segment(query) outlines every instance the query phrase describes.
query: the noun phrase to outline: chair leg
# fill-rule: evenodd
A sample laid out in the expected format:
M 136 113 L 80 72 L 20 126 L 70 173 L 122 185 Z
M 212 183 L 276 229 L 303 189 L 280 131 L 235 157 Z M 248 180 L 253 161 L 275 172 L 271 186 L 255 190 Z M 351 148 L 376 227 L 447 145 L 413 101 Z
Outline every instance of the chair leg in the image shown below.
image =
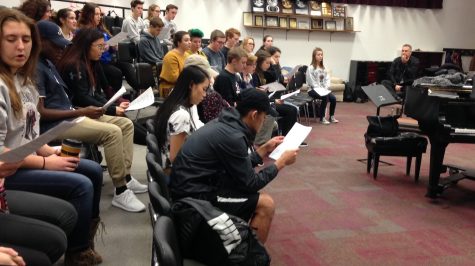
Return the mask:
M 368 151 L 367 160 L 367 173 L 370 173 L 371 165 L 373 156 L 371 152 Z
M 377 177 L 379 162 L 379 156 L 380 158 L 379 154 L 374 154 L 373 157 L 374 158 L 373 165 L 374 163 L 373 170 L 373 178 L 376 179 Z
M 409 176 L 410 175 L 410 171 L 412 162 L 412 156 L 407 156 L 406 169 L 406 176 Z
M 422 156 L 422 154 L 421 153 L 416 156 L 416 160 L 415 177 L 415 182 L 418 183 L 420 171 Z

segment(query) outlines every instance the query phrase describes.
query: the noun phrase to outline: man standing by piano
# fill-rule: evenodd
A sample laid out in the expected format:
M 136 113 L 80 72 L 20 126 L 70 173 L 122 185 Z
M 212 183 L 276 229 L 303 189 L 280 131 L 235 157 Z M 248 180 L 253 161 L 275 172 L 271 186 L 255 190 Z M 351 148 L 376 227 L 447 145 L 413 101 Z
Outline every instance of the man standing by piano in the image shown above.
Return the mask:
M 405 92 L 407 87 L 412 85 L 413 81 L 417 78 L 419 65 L 419 59 L 413 56 L 411 56 L 412 52 L 412 46 L 409 44 L 403 44 L 401 52 L 401 56 L 394 59 L 390 68 L 388 75 L 390 80 L 383 80 L 381 83 L 394 95 L 397 100 L 400 100 L 405 97 Z

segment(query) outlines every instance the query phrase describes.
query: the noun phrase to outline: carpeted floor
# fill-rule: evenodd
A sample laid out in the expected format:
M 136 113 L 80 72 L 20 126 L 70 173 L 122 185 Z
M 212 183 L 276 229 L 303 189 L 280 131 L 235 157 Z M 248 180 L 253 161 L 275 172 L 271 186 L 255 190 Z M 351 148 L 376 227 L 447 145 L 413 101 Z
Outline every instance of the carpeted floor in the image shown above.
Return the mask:
M 356 160 L 367 157 L 363 136 L 367 126 L 366 115 L 375 115 L 376 109 L 373 104 L 338 103 L 336 114 L 341 123 L 327 126 L 316 123 L 312 120 L 310 124 L 313 128 L 307 140 L 309 146 L 301 149 L 297 162 L 281 171 L 278 176 L 265 190 L 273 196 L 277 207 L 267 247 L 272 257 L 272 265 L 306 266 L 312 265 L 473 265 L 475 260 L 475 182 L 462 181 L 455 187 L 444 192 L 443 197 L 435 203 L 424 197 L 428 178 L 429 157 L 427 152 L 423 157 L 420 182 L 415 184 L 412 176 L 405 176 L 405 157 L 382 157 L 383 161 L 391 162 L 392 166 L 380 166 L 377 181 L 366 173 L 366 165 Z M 150 265 L 152 229 L 150 223 L 148 213 L 128 213 L 111 206 L 113 186 L 110 179 L 105 173 L 101 205 L 101 215 L 106 227 L 106 232 L 96 240 L 96 247 L 105 259 L 102 265 Z M 474 168 L 475 145 L 450 144 L 446 154 L 446 162 Z M 138 179 L 146 183 L 145 147 L 136 145 L 132 173 Z M 139 199 L 148 204 L 148 194 L 140 194 Z
M 279 175 L 265 190 L 273 196 L 277 207 L 269 239 L 266 245 L 272 257 L 272 265 L 472 265 L 475 258 L 475 183 L 468 181 L 460 181 L 457 186 L 446 191 L 441 199 L 432 201 L 425 197 L 429 168 L 429 150 L 423 157 L 420 181 L 415 185 L 412 168 L 411 176 L 405 176 L 405 157 L 382 157 L 390 166 L 380 164 L 377 180 L 373 180 L 372 175 L 366 173 L 366 165 L 356 160 L 367 157 L 363 136 L 367 126 L 366 115 L 375 115 L 375 108 L 372 104 L 338 103 L 336 116 L 340 123 L 327 126 L 311 122 L 313 129 L 307 140 L 309 146 L 301 149 L 296 164 L 284 169 Z M 474 168 L 475 145 L 450 144 L 444 162 Z

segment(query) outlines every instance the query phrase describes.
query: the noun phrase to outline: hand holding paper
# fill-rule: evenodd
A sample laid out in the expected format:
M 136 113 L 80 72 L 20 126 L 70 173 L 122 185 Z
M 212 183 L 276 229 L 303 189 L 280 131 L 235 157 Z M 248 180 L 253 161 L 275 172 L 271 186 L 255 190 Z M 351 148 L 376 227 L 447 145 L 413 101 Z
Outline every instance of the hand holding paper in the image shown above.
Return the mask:
M 141 94 L 133 101 L 130 104 L 126 109 L 126 111 L 136 110 L 144 108 L 149 106 L 153 104 L 155 100 L 152 88 L 151 87 Z
M 105 104 L 104 103 L 103 109 L 106 109 L 118 99 L 126 92 L 126 89 L 123 87 L 121 87 L 121 88 L 116 94 L 112 96 L 110 100 Z
M 288 132 L 283 141 L 269 156 L 271 159 L 278 160 L 286 150 L 294 150 L 298 149 L 299 145 L 303 142 L 310 132 L 312 128 L 310 127 L 304 126 L 298 123 L 295 123 L 291 130 Z
M 54 139 L 60 134 L 70 128 L 84 119 L 84 117 L 80 117 L 75 119 L 71 121 L 64 121 L 55 127 L 42 134 L 37 138 L 31 141 L 11 150 L 4 153 L 0 154 L 0 161 L 7 163 L 12 163 L 20 161 L 24 159 L 27 155 L 31 154 L 40 148 L 40 147 Z

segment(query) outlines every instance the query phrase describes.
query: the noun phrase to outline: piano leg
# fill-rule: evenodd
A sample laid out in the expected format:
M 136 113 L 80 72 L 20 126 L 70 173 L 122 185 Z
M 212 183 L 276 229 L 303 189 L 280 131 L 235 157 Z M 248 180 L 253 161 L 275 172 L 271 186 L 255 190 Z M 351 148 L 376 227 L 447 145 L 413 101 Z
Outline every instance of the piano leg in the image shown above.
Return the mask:
M 431 143 L 430 159 L 430 163 L 429 182 L 426 197 L 433 198 L 437 198 L 437 196 L 443 192 L 444 187 L 439 185 L 441 171 L 444 157 L 446 149 L 448 143 L 445 142 L 435 141 L 429 138 Z

